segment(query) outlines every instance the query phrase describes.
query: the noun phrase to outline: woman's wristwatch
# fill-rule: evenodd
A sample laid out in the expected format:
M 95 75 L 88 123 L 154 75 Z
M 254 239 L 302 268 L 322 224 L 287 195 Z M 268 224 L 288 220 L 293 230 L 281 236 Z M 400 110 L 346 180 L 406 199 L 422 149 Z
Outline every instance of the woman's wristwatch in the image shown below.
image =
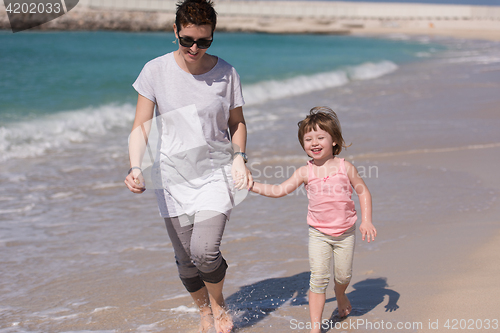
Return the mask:
M 248 159 L 248 156 L 243 152 L 235 152 L 233 156 L 233 158 L 238 155 L 241 155 L 244 161 L 244 163 L 247 163 Z

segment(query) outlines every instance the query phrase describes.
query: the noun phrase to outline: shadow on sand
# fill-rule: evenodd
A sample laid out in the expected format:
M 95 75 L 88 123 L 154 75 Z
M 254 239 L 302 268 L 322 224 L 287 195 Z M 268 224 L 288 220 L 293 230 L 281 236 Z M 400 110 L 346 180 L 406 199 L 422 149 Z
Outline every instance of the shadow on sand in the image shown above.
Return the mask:
M 254 325 L 262 320 L 285 304 L 291 306 L 297 306 L 308 304 L 307 297 L 309 285 L 309 272 L 304 272 L 288 277 L 267 279 L 253 284 L 241 287 L 240 290 L 226 298 L 226 302 L 233 313 L 235 322 L 235 332 L 240 328 L 244 328 Z M 383 302 L 385 296 L 390 297 L 386 306 L 385 304 L 386 311 L 395 311 L 398 307 L 397 302 L 399 298 L 399 293 L 386 288 L 388 286 L 386 278 L 375 278 L 363 280 L 351 286 L 355 289 L 347 294 L 353 308 L 349 317 L 354 317 L 361 316 L 367 313 Z M 335 323 L 344 320 L 338 316 L 337 308 L 330 316 L 330 327 L 334 327 Z M 335 296 L 326 300 L 327 304 L 336 300 Z
M 347 317 L 358 317 L 366 314 L 372 310 L 378 305 L 384 302 L 385 296 L 388 296 L 388 302 L 385 306 L 386 312 L 391 312 L 396 311 L 399 307 L 397 304 L 400 294 L 394 290 L 388 289 L 387 278 L 373 278 L 360 281 L 352 285 L 353 291 L 346 293 L 351 303 L 352 309 L 351 314 Z M 345 318 L 338 317 L 338 309 L 335 309 L 329 319 L 328 328 L 321 331 L 324 333 L 330 331 L 331 328 L 335 327 L 335 323 L 343 321 Z M 327 304 L 329 302 L 336 301 L 335 296 L 326 300 Z

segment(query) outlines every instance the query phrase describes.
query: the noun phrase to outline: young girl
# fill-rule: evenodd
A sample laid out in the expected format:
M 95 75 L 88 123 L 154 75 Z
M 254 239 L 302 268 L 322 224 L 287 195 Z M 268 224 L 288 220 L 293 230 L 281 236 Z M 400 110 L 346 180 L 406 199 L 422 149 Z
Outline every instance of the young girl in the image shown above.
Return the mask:
M 351 305 L 345 293 L 351 278 L 355 238 L 355 222 L 357 218 L 354 203 L 351 198 L 353 187 L 359 197 L 362 216 L 360 227 L 362 240 L 373 241 L 376 236 L 376 230 L 371 221 L 371 212 L 372 208 L 370 192 L 354 166 L 350 163 L 337 156 L 346 145 L 342 136 L 340 124 L 336 114 L 329 107 L 314 107 L 305 119 L 299 123 L 298 138 L 304 150 L 312 160 L 294 172 L 291 177 L 280 185 L 273 185 L 254 182 L 251 191 L 269 197 L 282 197 L 292 192 L 304 183 L 309 200 L 307 220 L 309 227 L 309 258 L 311 274 L 310 280 L 309 303 L 312 332 L 321 332 L 321 319 L 326 299 L 326 290 L 330 278 L 332 254 L 334 261 L 334 288 L 340 317 L 346 317 L 351 311 Z

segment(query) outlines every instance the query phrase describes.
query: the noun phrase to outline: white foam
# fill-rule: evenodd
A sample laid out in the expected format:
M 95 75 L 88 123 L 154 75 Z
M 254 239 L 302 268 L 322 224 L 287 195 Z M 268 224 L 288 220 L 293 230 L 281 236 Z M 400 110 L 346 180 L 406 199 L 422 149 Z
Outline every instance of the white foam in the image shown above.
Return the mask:
M 265 81 L 252 85 L 243 88 L 246 103 L 250 105 L 264 102 L 268 100 L 284 98 L 289 96 L 298 95 L 314 91 L 341 86 L 347 83 L 348 79 L 346 73 L 343 71 L 336 71 L 332 72 L 321 73 L 309 76 L 300 76 L 279 81 L 273 80 Z
M 136 329 L 138 333 L 146 333 L 153 332 L 153 330 L 159 332 L 164 330 L 162 328 L 158 326 L 161 322 L 157 322 L 155 323 L 149 324 L 145 324 L 141 325 Z
M 477 43 L 471 44 L 465 49 L 463 44 L 454 45 L 453 49 L 445 53 L 442 61 L 446 63 L 457 64 L 461 64 L 468 63 L 480 65 L 487 65 L 500 63 L 500 59 L 498 47 L 498 43 L 492 42 L 488 42 L 484 43 Z
M 339 70 L 326 72 L 305 76 L 299 76 L 279 81 L 277 80 L 264 81 L 243 87 L 246 104 L 250 105 L 262 103 L 269 100 L 278 99 L 336 87 L 342 86 L 353 80 L 367 80 L 377 78 L 397 70 L 398 66 L 389 60 L 376 63 L 365 63 Z
M 448 59 L 449 64 L 450 63 L 473 63 L 477 64 L 486 65 L 500 63 L 500 57 L 495 55 L 475 55 L 473 56 L 460 57 Z
M 126 105 L 107 105 L 96 108 L 88 108 L 80 110 L 64 112 L 46 116 L 39 119 L 28 121 L 8 124 L 0 127 L 0 161 L 4 161 L 12 158 L 23 158 L 39 156 L 45 153 L 47 150 L 66 146 L 75 142 L 83 142 L 87 140 L 92 136 L 103 135 L 107 133 L 114 128 L 123 128 L 130 125 L 133 120 L 135 107 L 132 105 L 128 104 Z
M 116 309 L 119 307 L 111 306 L 104 306 L 106 307 L 96 308 L 90 313 L 95 313 L 104 311 L 112 309 Z
M 180 307 L 170 309 L 170 311 L 178 313 L 196 313 L 200 311 L 195 307 L 193 307 L 191 308 L 183 305 L 179 306 Z
M 4 214 L 19 213 L 23 213 L 27 212 L 31 210 L 35 207 L 35 204 L 33 203 L 30 204 L 21 208 L 13 209 L 6 209 L 0 210 L 0 214 Z
M 180 298 L 184 298 L 188 296 L 185 294 L 178 294 L 180 295 L 168 296 L 164 297 L 165 300 L 171 300 Z M 165 311 L 164 309 L 163 311 Z
M 50 197 L 53 199 L 60 199 L 67 198 L 73 195 L 73 192 L 59 192 L 54 194 Z
M 395 71 L 398 67 L 397 65 L 389 61 L 384 61 L 377 63 L 365 63 L 361 65 L 349 68 L 348 70 L 349 78 L 352 80 L 368 80 L 377 78 Z
M 50 318 L 51 319 L 56 321 L 60 321 L 69 319 L 73 319 L 78 317 L 78 314 L 70 314 L 72 315 L 68 315 L 56 317 Z

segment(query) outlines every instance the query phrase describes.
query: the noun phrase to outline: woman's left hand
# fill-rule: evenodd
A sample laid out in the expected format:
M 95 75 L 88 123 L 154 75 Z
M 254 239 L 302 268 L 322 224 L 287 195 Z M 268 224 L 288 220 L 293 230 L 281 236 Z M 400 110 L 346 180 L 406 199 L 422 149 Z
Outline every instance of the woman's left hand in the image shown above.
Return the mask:
M 253 179 L 251 173 L 248 169 L 245 164 L 242 156 L 238 155 L 234 157 L 231 171 L 234 184 L 236 189 L 241 190 L 245 188 L 250 189 L 253 184 Z

